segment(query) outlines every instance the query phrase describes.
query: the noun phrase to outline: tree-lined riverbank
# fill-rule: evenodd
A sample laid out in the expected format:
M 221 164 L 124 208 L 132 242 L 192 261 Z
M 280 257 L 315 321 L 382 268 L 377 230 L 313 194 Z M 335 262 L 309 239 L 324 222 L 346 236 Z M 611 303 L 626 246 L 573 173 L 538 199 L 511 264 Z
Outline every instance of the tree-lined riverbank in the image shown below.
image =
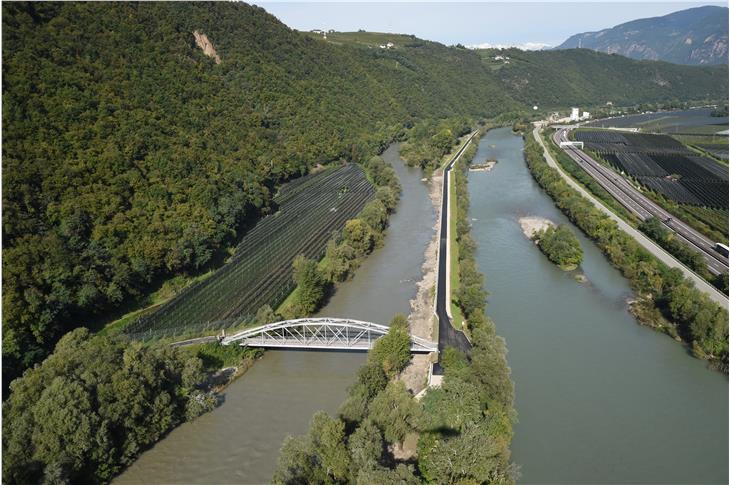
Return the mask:
M 535 248 L 533 243 L 523 235 L 518 219 L 530 215 L 573 226 L 570 220 L 559 211 L 530 175 L 523 158 L 523 140 L 506 129 L 490 130 L 481 141 L 476 159 L 496 158 L 501 161 L 490 173 L 470 172 L 469 177 L 471 233 L 477 244 L 476 257 L 479 269 L 487 276 L 485 286 L 489 293 L 489 311 L 509 345 L 509 361 L 516 392 L 516 408 L 519 415 L 512 442 L 512 460 L 520 466 L 523 483 L 583 483 L 587 481 L 619 483 L 727 483 L 727 379 L 722 374 L 708 370 L 705 363 L 689 356 L 683 346 L 638 324 L 628 310 L 627 301 L 635 297 L 625 277 L 608 262 L 597 245 L 574 228 L 585 255 L 581 267 L 588 283 L 577 283 L 572 274 L 561 271 Z

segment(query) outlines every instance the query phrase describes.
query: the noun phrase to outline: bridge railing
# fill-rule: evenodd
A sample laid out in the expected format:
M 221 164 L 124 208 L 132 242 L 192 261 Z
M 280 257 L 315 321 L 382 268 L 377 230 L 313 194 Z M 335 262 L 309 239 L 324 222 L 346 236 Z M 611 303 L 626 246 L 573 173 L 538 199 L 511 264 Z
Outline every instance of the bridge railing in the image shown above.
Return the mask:
M 354 349 L 369 349 L 377 339 L 388 333 L 389 327 L 383 325 L 351 319 L 325 318 L 305 318 L 282 321 L 243 330 L 235 334 L 223 338 L 221 344 L 227 345 L 238 343 L 245 345 L 268 347 Z M 410 335 L 412 351 L 421 352 L 437 351 L 437 344 L 416 336 Z

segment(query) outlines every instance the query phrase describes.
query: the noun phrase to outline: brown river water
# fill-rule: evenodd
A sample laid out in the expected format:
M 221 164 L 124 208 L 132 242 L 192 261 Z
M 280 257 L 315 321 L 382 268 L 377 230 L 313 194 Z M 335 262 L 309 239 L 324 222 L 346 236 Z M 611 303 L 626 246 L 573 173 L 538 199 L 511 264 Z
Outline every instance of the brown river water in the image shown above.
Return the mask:
M 223 405 L 212 412 L 179 427 L 142 456 L 116 480 L 114 484 L 225 484 L 229 483 L 256 484 L 268 482 L 273 473 L 281 444 L 287 435 L 304 433 L 313 414 L 320 409 L 334 414 L 344 400 L 347 387 L 354 381 L 355 374 L 366 358 L 365 353 L 271 350 L 244 375 L 227 388 Z M 406 167 L 398 156 L 399 144 L 393 144 L 383 154 L 384 159 L 391 162 L 398 173 L 403 189 L 399 208 L 391 217 L 384 245 L 368 257 L 352 279 L 339 287 L 319 316 L 346 317 L 387 324 L 396 313 L 409 313 L 409 301 L 416 296 L 416 284 L 420 279 L 425 249 L 433 235 L 435 216 L 420 170 Z
M 589 279 L 585 284 L 552 265 L 520 231 L 519 217 L 530 216 L 545 217 L 557 223 L 570 224 L 532 179 L 522 158 L 522 140 L 507 129 L 491 130 L 480 142 L 475 163 L 494 157 L 500 161 L 491 172 L 470 172 L 472 234 L 478 244 L 478 264 L 487 277 L 488 312 L 507 341 L 519 416 L 512 447 L 512 458 L 522 469 L 521 483 L 638 483 L 647 484 L 728 483 L 728 382 L 726 376 L 710 370 L 670 338 L 638 325 L 627 309 L 627 300 L 633 296 L 626 280 L 607 262 L 597 247 L 575 228 L 586 257 L 579 270 Z M 284 436 L 304 432 L 314 411 L 336 412 L 366 355 L 357 353 L 284 351 L 268 351 L 259 363 L 226 390 L 225 403 L 216 410 L 174 430 L 116 480 L 116 484 L 159 483 L 259 484 L 270 480 Z M 396 144 L 384 153 L 399 173 L 404 190 L 398 212 L 393 215 L 384 246 L 369 257 L 352 280 L 342 285 L 321 314 L 387 323 L 395 312 L 407 313 L 421 274 L 424 250 L 432 235 L 435 215 L 420 173 L 399 163 Z

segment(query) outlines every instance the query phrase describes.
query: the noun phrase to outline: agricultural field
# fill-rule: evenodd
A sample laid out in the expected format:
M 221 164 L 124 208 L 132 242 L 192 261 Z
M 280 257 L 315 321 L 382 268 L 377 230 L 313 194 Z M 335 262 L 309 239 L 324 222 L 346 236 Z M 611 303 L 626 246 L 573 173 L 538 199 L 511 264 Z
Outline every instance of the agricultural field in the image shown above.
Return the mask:
M 671 135 L 676 139 L 686 145 L 706 153 L 709 155 L 727 163 L 729 158 L 728 149 L 728 135 L 714 135 Z
M 333 168 L 295 180 L 283 186 L 274 199 L 278 211 L 264 218 L 244 236 L 230 261 L 210 277 L 188 288 L 153 313 L 139 318 L 125 329 L 125 333 L 135 338 L 155 338 L 217 330 L 250 321 L 260 307 L 268 305 L 275 309 L 294 288 L 292 262 L 300 253 L 309 258 L 320 259 L 333 232 L 341 230 L 347 220 L 355 217 L 374 196 L 375 190 L 360 167 L 352 163 L 338 168 Z
M 602 158 L 618 170 L 633 178 L 646 188 L 680 204 L 706 208 L 728 210 L 728 168 L 709 158 L 701 156 L 670 136 L 606 131 L 577 130 L 574 139 L 585 142 L 586 148 Z
M 596 128 L 608 127 L 629 128 L 639 128 L 642 132 L 649 133 L 678 134 L 713 134 L 728 129 L 728 117 L 712 116 L 713 108 L 697 108 L 688 110 L 664 111 L 624 116 L 590 122 L 585 126 Z

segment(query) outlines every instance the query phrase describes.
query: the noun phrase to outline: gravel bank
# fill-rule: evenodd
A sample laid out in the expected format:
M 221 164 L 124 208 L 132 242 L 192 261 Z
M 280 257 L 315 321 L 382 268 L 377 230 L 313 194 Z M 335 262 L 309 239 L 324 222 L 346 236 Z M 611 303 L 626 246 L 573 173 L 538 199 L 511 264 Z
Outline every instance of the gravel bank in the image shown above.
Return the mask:
M 422 278 L 417 284 L 417 296 L 410 302 L 411 310 L 408 318 L 411 334 L 434 341 L 437 337 L 434 333 L 434 315 L 433 310 L 438 250 L 439 218 L 437 217 L 435 222 L 433 236 L 425 251 L 425 258 L 422 268 Z M 416 394 L 426 387 L 430 360 L 430 355 L 417 354 L 413 356 L 410 364 L 399 377 L 410 391 Z M 434 210 L 438 211 L 440 204 L 440 197 L 442 189 L 443 176 L 434 174 L 431 179 L 429 186 L 429 194 Z

